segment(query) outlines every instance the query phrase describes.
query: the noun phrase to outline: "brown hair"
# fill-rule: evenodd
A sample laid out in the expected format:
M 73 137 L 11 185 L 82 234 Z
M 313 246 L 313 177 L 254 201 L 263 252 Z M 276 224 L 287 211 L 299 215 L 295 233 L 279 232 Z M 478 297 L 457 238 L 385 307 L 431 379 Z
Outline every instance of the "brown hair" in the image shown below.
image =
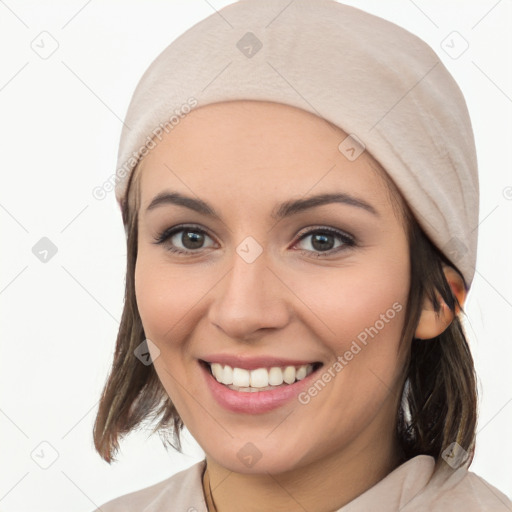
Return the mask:
M 401 342 L 411 344 L 403 374 L 402 396 L 398 410 L 396 435 L 405 461 L 419 454 L 431 455 L 439 462 L 442 452 L 455 441 L 468 453 L 466 460 L 471 462 L 474 450 L 477 409 L 476 379 L 473 361 L 458 314 L 446 330 L 438 336 L 429 340 L 414 339 L 414 335 L 425 297 L 430 299 L 436 312 L 440 311 L 439 295 L 454 313 L 456 305 L 463 311 L 448 283 L 442 269 L 443 264 L 454 267 L 425 234 L 394 184 L 382 167 L 373 160 L 373 168 L 384 181 L 397 216 L 403 224 L 408 235 L 411 270 L 411 278 Z M 127 265 L 124 307 L 117 339 L 113 363 L 102 394 L 93 430 L 94 445 L 101 457 L 111 464 L 119 448 L 119 439 L 146 421 L 155 423 L 152 433 L 158 432 L 165 447 L 169 445 L 181 452 L 180 435 L 183 422 L 161 383 L 152 364 L 142 364 L 134 354 L 135 349 L 146 339 L 135 299 L 134 275 L 137 256 L 138 214 L 140 202 L 140 164 L 131 175 L 125 201 L 122 206 L 122 214 L 127 236 Z

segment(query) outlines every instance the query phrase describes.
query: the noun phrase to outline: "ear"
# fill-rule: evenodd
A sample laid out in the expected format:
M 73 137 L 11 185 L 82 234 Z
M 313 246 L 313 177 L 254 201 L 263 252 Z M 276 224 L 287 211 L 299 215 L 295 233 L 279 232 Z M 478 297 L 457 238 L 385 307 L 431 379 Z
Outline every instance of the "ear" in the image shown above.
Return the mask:
M 450 325 L 454 318 L 454 314 L 442 299 L 439 294 L 436 294 L 441 304 L 441 309 L 439 313 L 436 313 L 430 300 L 426 297 L 425 299 L 422 311 L 415 333 L 415 338 L 422 339 L 430 339 L 439 335 Z M 449 266 L 443 264 L 443 271 L 453 293 L 462 307 L 464 304 L 467 294 L 462 277 L 456 270 Z M 456 303 L 455 310 L 455 315 L 461 310 Z

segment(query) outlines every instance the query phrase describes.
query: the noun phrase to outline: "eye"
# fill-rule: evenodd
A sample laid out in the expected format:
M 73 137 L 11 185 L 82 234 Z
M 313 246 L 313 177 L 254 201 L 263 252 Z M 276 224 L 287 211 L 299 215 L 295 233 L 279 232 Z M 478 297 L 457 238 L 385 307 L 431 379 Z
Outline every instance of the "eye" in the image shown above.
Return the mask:
M 190 254 L 196 252 L 200 249 L 211 247 L 213 243 L 208 246 L 204 246 L 206 240 L 212 240 L 203 229 L 196 226 L 187 225 L 189 226 L 177 226 L 165 230 L 155 237 L 155 244 L 166 244 L 166 249 L 173 253 L 182 254 Z
M 190 225 L 182 225 L 166 229 L 156 236 L 153 243 L 165 245 L 167 250 L 176 254 L 189 255 L 195 253 L 199 253 L 201 249 L 205 249 L 215 245 L 211 237 L 201 227 Z M 336 229 L 327 227 L 322 227 L 307 231 L 300 236 L 299 241 L 297 245 L 302 243 L 303 247 L 300 250 L 302 253 L 316 257 L 322 257 L 332 255 L 341 251 L 346 250 L 356 245 L 354 237 Z M 207 245 L 208 239 L 211 243 Z
M 306 232 L 300 236 L 299 243 L 304 241 L 301 252 L 310 254 L 315 257 L 319 257 L 328 256 L 350 248 L 356 245 L 354 237 L 345 233 L 332 228 L 322 227 Z

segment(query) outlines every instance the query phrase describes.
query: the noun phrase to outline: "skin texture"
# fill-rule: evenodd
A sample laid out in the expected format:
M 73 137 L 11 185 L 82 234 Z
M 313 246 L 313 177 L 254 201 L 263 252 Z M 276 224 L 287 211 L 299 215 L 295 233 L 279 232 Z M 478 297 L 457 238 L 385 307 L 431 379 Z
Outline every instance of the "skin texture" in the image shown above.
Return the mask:
M 347 134 L 318 117 L 294 107 L 268 102 L 237 101 L 210 105 L 193 110 L 146 156 L 137 171 L 141 173 L 138 251 L 135 278 L 137 302 L 145 333 L 160 351 L 154 362 L 157 374 L 188 429 L 205 451 L 215 506 L 218 511 L 244 510 L 329 511 L 341 507 L 376 483 L 397 466 L 399 451 L 394 439 L 395 418 L 401 387 L 401 375 L 408 344 L 399 344 L 409 286 L 409 253 L 406 233 L 394 210 L 382 180 L 366 151 L 351 163 L 337 148 Z M 372 325 L 396 303 L 403 307 L 307 405 L 294 400 L 271 412 L 250 415 L 227 411 L 212 399 L 197 359 L 213 353 L 275 356 L 322 362 L 327 369 L 346 351 L 361 332 Z M 270 216 L 277 204 L 314 195 L 335 192 L 351 194 L 372 205 L 378 215 L 350 205 L 337 203 L 315 207 L 277 221 Z M 222 218 L 217 220 L 182 206 L 167 204 L 145 211 L 154 196 L 162 191 L 177 192 L 207 202 Z M 181 232 L 161 244 L 154 243 L 160 232 L 180 224 L 195 224 L 208 233 L 199 249 L 184 245 Z M 418 326 L 418 337 L 433 337 L 446 329 L 452 318 L 448 309 L 437 315 L 426 305 Z M 328 248 L 345 247 L 327 256 L 313 244 L 314 234 L 328 226 L 355 237 L 353 248 L 334 235 Z M 250 264 L 235 250 L 250 235 L 264 251 Z M 250 441 L 262 456 L 252 467 L 247 467 L 236 454 Z M 462 304 L 464 296 L 457 273 L 445 270 Z M 168 250 L 173 245 L 190 254 L 174 254 Z

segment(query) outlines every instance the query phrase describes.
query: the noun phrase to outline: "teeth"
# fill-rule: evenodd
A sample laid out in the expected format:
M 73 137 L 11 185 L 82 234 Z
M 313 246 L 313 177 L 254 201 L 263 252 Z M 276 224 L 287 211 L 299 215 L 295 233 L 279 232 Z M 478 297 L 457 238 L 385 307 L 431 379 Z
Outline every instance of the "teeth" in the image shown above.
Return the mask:
M 223 366 L 218 363 L 211 363 L 210 366 L 213 374 L 217 381 L 221 382 L 223 375 Z
M 287 384 L 291 384 L 295 382 L 296 376 L 296 372 L 295 367 L 291 366 L 287 366 L 284 371 L 283 374 L 283 379 Z
M 233 370 L 231 367 L 227 366 L 222 370 L 222 365 L 218 365 L 221 366 L 222 375 L 221 380 L 222 384 L 228 385 L 233 384 Z
M 259 368 L 261 369 L 252 370 L 250 373 L 250 386 L 254 388 L 260 388 L 267 387 L 269 383 L 269 374 L 265 368 Z M 230 368 L 227 365 L 226 368 Z
M 282 384 L 284 380 L 283 376 L 283 372 L 281 368 L 277 367 L 272 367 L 268 373 L 269 377 L 269 384 L 273 386 L 278 386 Z
M 295 377 L 297 380 L 301 380 L 307 376 L 307 368 L 304 366 L 300 366 L 296 372 Z
M 241 387 L 249 387 L 250 385 L 250 378 L 251 376 L 249 371 L 244 369 L 237 368 L 233 368 L 233 385 Z
M 251 392 L 261 390 L 272 389 L 273 386 L 280 386 L 284 384 L 290 384 L 303 379 L 313 371 L 313 365 L 309 364 L 296 367 L 292 366 L 282 367 L 260 368 L 253 370 L 249 370 L 238 368 L 234 368 L 227 365 L 224 366 L 218 363 L 210 363 L 212 373 L 216 380 L 221 383 L 228 386 L 232 389 L 243 388 L 237 390 Z

